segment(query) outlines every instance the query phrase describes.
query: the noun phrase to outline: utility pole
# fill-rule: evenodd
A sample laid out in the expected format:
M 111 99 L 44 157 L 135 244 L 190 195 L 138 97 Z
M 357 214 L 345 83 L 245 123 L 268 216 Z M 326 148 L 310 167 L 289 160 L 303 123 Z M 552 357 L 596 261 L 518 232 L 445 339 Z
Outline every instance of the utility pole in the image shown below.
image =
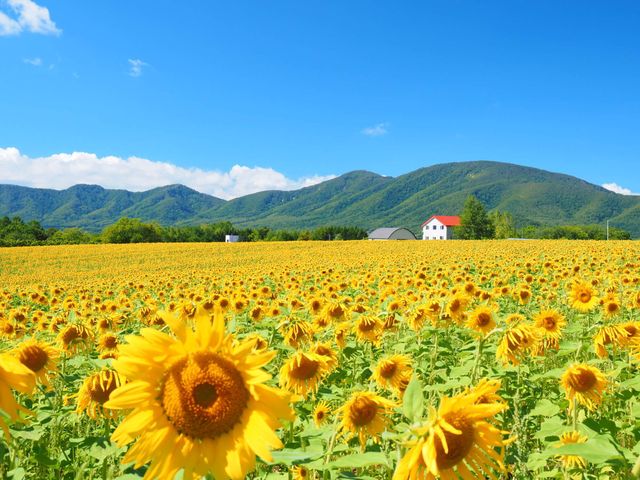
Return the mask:
M 609 220 L 607 220 L 606 225 L 606 239 L 609 240 Z

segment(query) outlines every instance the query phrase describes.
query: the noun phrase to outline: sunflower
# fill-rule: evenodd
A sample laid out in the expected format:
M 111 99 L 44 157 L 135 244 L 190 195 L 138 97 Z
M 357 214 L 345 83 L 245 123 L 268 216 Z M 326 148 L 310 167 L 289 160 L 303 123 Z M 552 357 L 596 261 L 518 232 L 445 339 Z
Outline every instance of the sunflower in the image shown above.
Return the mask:
M 372 377 L 377 382 L 380 387 L 398 389 L 403 379 L 410 378 L 412 373 L 411 360 L 407 355 L 397 354 L 383 358 L 379 361 L 374 369 Z
M 114 361 L 114 368 L 129 382 L 114 391 L 105 406 L 114 409 L 134 409 L 121 423 L 111 437 L 120 446 L 136 441 L 123 458 L 123 463 L 134 462 L 135 469 L 150 461 L 145 478 L 173 478 L 180 469 L 185 469 L 184 477 L 203 476 L 210 472 L 217 478 L 242 479 L 255 465 L 255 455 L 271 462 L 270 449 L 283 447 L 274 430 L 281 426 L 280 418 L 293 419 L 293 414 L 289 406 L 290 394 L 263 384 L 271 378 L 262 368 L 274 357 L 275 352 L 253 352 L 254 342 L 233 343 L 233 335 L 225 335 L 224 320 L 220 314 L 215 315 L 213 323 L 208 315 L 198 313 L 193 320 L 193 327 L 170 314 L 162 316 L 175 336 L 149 328 L 142 328 L 139 336 L 127 336 L 128 344 L 120 347 L 120 357 Z
M 581 312 L 588 312 L 595 308 L 599 303 L 599 299 L 591 284 L 585 282 L 575 281 L 571 288 L 570 297 L 571 307 Z
M 625 330 L 619 325 L 607 325 L 600 328 L 594 337 L 594 347 L 597 357 L 604 358 L 608 357 L 608 352 L 606 347 L 610 345 L 618 346 L 625 342 Z
M 537 329 L 528 324 L 522 323 L 506 330 L 501 341 L 496 350 L 496 358 L 501 360 L 505 364 L 510 363 L 514 365 L 518 365 L 522 357 L 529 351 L 535 348 L 540 336 Z
M 83 382 L 77 395 L 77 405 L 76 412 L 79 413 L 85 412 L 90 418 L 95 419 L 99 416 L 110 418 L 117 415 L 117 411 L 105 408 L 105 404 L 109 399 L 111 394 L 123 383 L 116 371 L 105 369 L 89 376 Z
M 310 478 L 310 474 L 309 470 L 305 467 L 301 465 L 296 465 L 291 468 L 291 472 L 293 480 L 304 480 Z
M 91 333 L 84 325 L 68 324 L 58 334 L 57 339 L 64 351 L 74 353 L 80 349 L 83 350 L 88 348 L 91 340 Z
M 574 409 L 574 400 L 593 411 L 602 400 L 602 395 L 609 383 L 605 376 L 598 368 L 585 364 L 572 364 L 561 377 L 561 383 L 565 391 L 567 398 L 571 403 L 569 408 Z
M 561 435 L 560 440 L 555 446 L 558 447 L 565 445 L 580 443 L 584 443 L 589 439 L 575 430 L 570 432 L 566 432 Z M 582 457 L 578 455 L 561 455 L 560 459 L 565 468 L 586 468 L 586 460 Z
M 36 381 L 50 388 L 49 377 L 50 373 L 56 370 L 56 364 L 59 354 L 58 350 L 47 343 L 33 339 L 29 339 L 22 342 L 13 352 L 14 356 L 25 366 L 35 374 Z
M 109 351 L 116 351 L 118 348 L 119 341 L 117 336 L 112 333 L 103 333 L 98 339 L 98 350 L 103 353 Z
M 253 342 L 253 350 L 259 352 L 265 351 L 269 346 L 269 342 L 260 335 L 256 333 L 253 333 L 244 338 L 244 342 Z
M 349 322 L 341 322 L 335 326 L 335 331 L 334 333 L 337 346 L 342 349 L 346 346 L 347 335 L 351 329 L 351 326 Z
M 640 344 L 640 322 L 636 321 L 631 321 L 620 324 L 619 327 L 624 333 L 624 337 L 619 340 L 620 346 L 631 346 Z
M 305 321 L 297 321 L 290 319 L 285 327 L 284 336 L 284 342 L 296 349 L 302 342 L 305 342 L 311 339 L 313 335 L 313 328 L 311 324 Z
M 502 402 L 482 402 L 482 398 L 488 400 L 491 393 L 495 394 L 500 385 L 499 381 L 486 382 L 482 388 L 469 390 L 452 398 L 443 397 L 437 411 L 432 407 L 427 426 L 417 430 L 418 438 L 411 443 L 411 448 L 398 464 L 392 480 L 420 479 L 433 480 L 437 478 L 470 480 L 487 477 L 496 478 L 494 472 L 503 470 L 503 446 L 507 443 L 503 438 L 503 432 L 493 425 L 493 417 L 508 407 Z
M 329 370 L 327 363 L 324 357 L 314 353 L 301 352 L 297 352 L 285 362 L 280 371 L 280 384 L 286 388 L 300 395 L 306 396 L 310 392 L 316 392 L 320 382 Z
M 425 322 L 429 317 L 425 306 L 412 309 L 408 314 L 407 322 L 410 328 L 415 332 L 419 332 L 422 328 Z
M 562 335 L 562 330 L 566 325 L 566 321 L 563 315 L 552 309 L 549 309 L 540 311 L 534 318 L 534 324 L 541 332 L 545 338 L 552 338 L 556 340 L 560 339 Z
M 605 317 L 609 318 L 613 317 L 617 315 L 621 312 L 622 308 L 621 304 L 618 298 L 613 294 L 607 294 L 602 301 L 602 305 Z
M 319 427 L 325 423 L 327 419 L 330 414 L 330 410 L 329 406 L 326 402 L 322 401 L 315 406 L 312 414 L 313 420 L 316 426 Z
M 484 378 L 479 381 L 477 385 L 470 387 L 466 387 L 464 395 L 471 395 L 475 396 L 474 404 L 501 403 L 505 403 L 505 401 L 497 392 L 501 386 L 501 381 L 497 379 L 492 379 Z
M 18 404 L 11 393 L 12 388 L 22 393 L 27 394 L 32 392 L 35 386 L 35 377 L 34 373 L 17 359 L 7 354 L 0 354 L 0 410 L 9 416 L 10 419 L 17 420 L 19 412 L 29 412 Z M 0 426 L 3 430 L 8 440 L 9 437 L 9 430 L 2 416 L 0 416 Z
M 446 306 L 446 312 L 451 319 L 457 323 L 461 322 L 464 318 L 465 310 L 469 302 L 469 298 L 466 296 L 461 294 L 457 294 L 452 297 L 449 301 Z
M 525 285 L 520 286 L 515 292 L 516 299 L 518 300 L 519 304 L 524 305 L 530 302 L 531 298 L 532 298 L 532 294 L 529 286 L 525 284 Z
M 467 327 L 480 333 L 486 335 L 494 329 L 496 325 L 492 309 L 486 306 L 479 306 L 469 314 L 466 323 Z
M 358 318 L 353 326 L 353 330 L 358 340 L 363 341 L 368 341 L 376 345 L 380 344 L 383 328 L 383 323 L 376 317 L 368 315 L 363 315 Z
M 349 438 L 357 434 L 361 447 L 364 448 L 367 439 L 371 438 L 374 442 L 378 442 L 378 435 L 387 427 L 388 421 L 387 416 L 396 404 L 371 392 L 356 392 L 350 398 L 339 410 L 341 417 L 340 431 Z
M 323 343 L 319 342 L 311 347 L 310 351 L 315 354 L 321 356 L 325 361 L 329 369 L 332 370 L 338 365 L 338 359 L 337 354 L 331 347 L 330 343 Z
M 555 310 L 549 309 L 539 312 L 534 318 L 534 325 L 540 334 L 540 340 L 533 347 L 531 352 L 535 355 L 543 355 L 547 349 L 559 349 L 559 341 L 562 335 L 562 331 L 566 324 L 565 317 Z

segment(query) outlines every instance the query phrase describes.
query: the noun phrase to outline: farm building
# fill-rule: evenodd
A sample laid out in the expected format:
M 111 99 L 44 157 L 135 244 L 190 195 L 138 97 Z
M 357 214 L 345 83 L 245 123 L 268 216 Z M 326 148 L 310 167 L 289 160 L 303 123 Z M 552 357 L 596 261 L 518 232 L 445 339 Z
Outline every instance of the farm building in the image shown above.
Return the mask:
M 369 233 L 368 238 L 370 240 L 416 240 L 415 235 L 409 230 L 405 228 L 395 228 L 380 228 L 376 229 Z
M 234 243 L 239 242 L 239 236 L 237 235 L 236 235 L 229 234 L 225 235 L 225 242 L 228 243 Z
M 422 240 L 451 240 L 453 237 L 453 227 L 460 225 L 460 217 L 456 216 L 444 216 L 434 215 L 422 224 Z

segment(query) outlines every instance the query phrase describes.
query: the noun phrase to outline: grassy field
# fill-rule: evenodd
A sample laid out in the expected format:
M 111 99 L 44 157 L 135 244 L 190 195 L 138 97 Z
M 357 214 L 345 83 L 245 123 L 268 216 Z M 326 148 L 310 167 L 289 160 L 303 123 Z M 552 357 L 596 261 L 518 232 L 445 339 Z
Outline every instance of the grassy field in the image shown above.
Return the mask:
M 351 242 L 105 245 L 0 249 L 0 423 L 6 432 L 0 439 L 0 478 L 78 479 L 191 478 L 445 479 L 464 478 L 629 478 L 640 449 L 640 381 L 637 368 L 640 350 L 640 243 L 548 241 L 418 242 Z

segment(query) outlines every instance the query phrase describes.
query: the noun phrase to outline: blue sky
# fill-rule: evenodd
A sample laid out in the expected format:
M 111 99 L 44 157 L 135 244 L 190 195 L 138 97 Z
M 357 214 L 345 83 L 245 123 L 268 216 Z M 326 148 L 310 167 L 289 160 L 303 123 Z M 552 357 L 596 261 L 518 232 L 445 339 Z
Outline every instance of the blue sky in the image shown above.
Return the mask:
M 484 159 L 522 164 L 575 175 L 597 184 L 612 183 L 640 193 L 640 25 L 640 2 L 447 0 L 406 2 L 374 1 L 134 1 L 0 0 L 0 182 L 61 188 L 78 180 L 140 190 L 160 183 L 184 183 L 227 198 L 263 188 L 293 188 L 359 168 L 394 176 L 436 163 Z

